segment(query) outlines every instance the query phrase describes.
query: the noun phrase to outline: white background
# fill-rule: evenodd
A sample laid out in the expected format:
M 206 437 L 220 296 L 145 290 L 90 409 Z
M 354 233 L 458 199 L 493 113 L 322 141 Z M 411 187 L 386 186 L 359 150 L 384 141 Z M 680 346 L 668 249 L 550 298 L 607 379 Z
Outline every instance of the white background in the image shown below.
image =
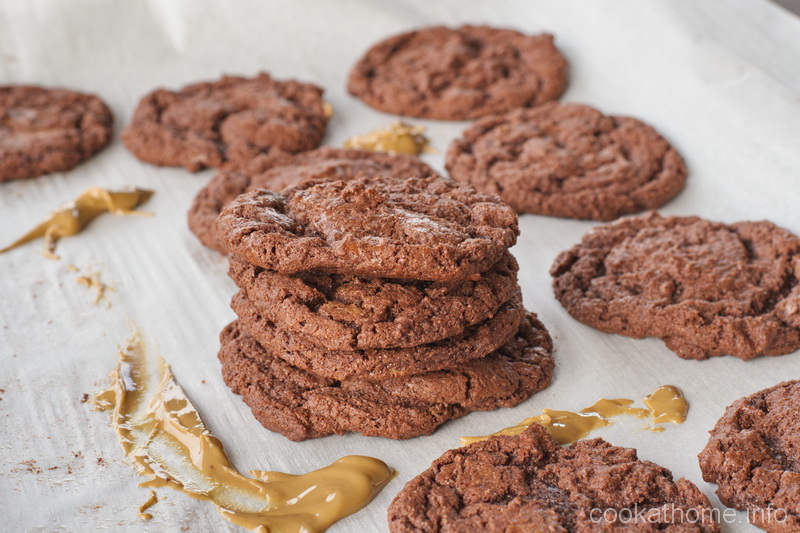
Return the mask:
M 663 433 L 643 432 L 638 422 L 623 422 L 601 433 L 615 444 L 638 447 L 641 457 L 652 460 L 695 482 L 718 505 L 711 486 L 702 482 L 696 457 L 723 408 L 739 397 L 800 374 L 799 354 L 745 362 L 729 357 L 700 362 L 681 360 L 656 340 L 635 340 L 600 333 L 571 319 L 552 296 L 548 268 L 558 252 L 576 243 L 593 223 L 523 215 L 519 243 L 515 248 L 526 307 L 538 312 L 556 339 L 558 368 L 553 386 L 516 408 L 473 414 L 444 426 L 432 436 L 401 442 L 351 435 L 294 443 L 259 426 L 243 403 L 223 385 L 216 357 L 218 331 L 234 317 L 227 304 L 235 288 L 225 275 L 226 259 L 202 247 L 187 229 L 185 215 L 195 192 L 211 178 L 213 171 L 192 175 L 178 169 L 161 169 L 141 163 L 126 152 L 117 135 L 110 148 L 70 173 L 0 185 L 0 243 L 6 244 L 31 227 L 52 208 L 89 187 L 135 185 L 158 191 L 146 207 L 157 215 L 153 219 L 102 217 L 81 235 L 59 244 L 60 263 L 42 258 L 38 242 L 0 257 L 0 531 L 85 531 L 99 529 L 152 531 L 237 529 L 220 518 L 211 505 L 162 488 L 149 523 L 137 520 L 137 507 L 148 498 L 131 466 L 125 463 L 104 414 L 91 412 L 80 396 L 97 390 L 116 361 L 115 351 L 135 326 L 172 366 L 176 378 L 240 468 L 302 472 L 321 467 L 348 453 L 379 456 L 399 470 L 399 475 L 368 508 L 334 526 L 333 531 L 386 530 L 386 506 L 400 488 L 463 435 L 486 434 L 549 408 L 578 409 L 602 396 L 640 398 L 664 383 L 681 386 L 692 405 L 688 421 Z M 695 214 L 722 221 L 770 219 L 800 235 L 800 20 L 764 0 L 696 1 L 422 1 L 211 1 L 3 0 L 0 4 L 0 83 L 58 85 L 99 93 L 115 111 L 117 134 L 142 94 L 158 86 L 174 87 L 227 73 L 251 75 L 260 70 L 322 84 L 335 112 L 325 144 L 339 146 L 347 137 L 394 120 L 349 97 L 344 90 L 348 68 L 374 42 L 399 31 L 430 24 L 485 23 L 553 33 L 571 65 L 571 84 L 563 100 L 590 103 L 609 113 L 631 114 L 654 124 L 686 157 L 690 174 L 686 190 L 662 210 L 669 214 Z M 98 271 L 113 288 L 110 309 L 93 305 L 91 295 L 64 266 L 67 262 Z M 466 124 L 413 121 L 427 126 L 439 154 L 424 158 L 439 169 L 448 144 Z M 731 525 L 725 531 L 751 531 L 746 525 Z

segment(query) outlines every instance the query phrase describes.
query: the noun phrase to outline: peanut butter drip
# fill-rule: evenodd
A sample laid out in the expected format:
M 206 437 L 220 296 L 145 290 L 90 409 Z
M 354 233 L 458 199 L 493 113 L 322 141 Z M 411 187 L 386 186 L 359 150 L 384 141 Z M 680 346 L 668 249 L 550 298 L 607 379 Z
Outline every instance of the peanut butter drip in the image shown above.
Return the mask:
M 183 492 L 194 498 L 211 501 L 228 521 L 252 530 L 276 532 L 321 532 L 338 520 L 361 509 L 373 499 L 393 476 L 393 471 L 380 460 L 362 456 L 347 456 L 324 468 L 302 475 L 294 475 L 275 472 L 250 471 L 252 478 L 242 474 L 231 464 L 220 441 L 208 431 L 194 407 L 177 384 L 163 358 L 148 358 L 139 337 L 134 337 L 119 354 L 119 361 L 111 376 L 111 386 L 93 397 L 95 409 L 112 411 L 111 422 L 124 453 L 141 475 L 150 478 L 140 485 L 153 488 L 166 487 Z
M 460 439 L 462 445 L 484 440 L 493 435 L 517 435 L 523 432 L 533 423 L 541 424 L 549 431 L 554 440 L 560 444 L 569 444 L 585 437 L 594 430 L 611 424 L 611 418 L 622 415 L 628 415 L 643 419 L 648 417 L 653 425 L 645 428 L 654 431 L 663 431 L 662 423 L 684 423 L 688 410 L 688 404 L 678 388 L 670 385 L 660 387 L 652 394 L 645 397 L 643 401 L 648 408 L 631 407 L 633 400 L 627 399 L 600 399 L 591 406 L 577 412 L 545 409 L 540 416 L 531 417 L 514 426 L 503 429 L 490 435 L 473 437 L 464 437 Z
M 51 259 L 60 259 L 55 253 L 57 241 L 61 238 L 78 234 L 95 218 L 101 214 L 108 212 L 117 215 L 151 215 L 134 209 L 145 202 L 153 195 L 153 191 L 135 188 L 127 188 L 116 190 L 108 190 L 98 187 L 94 187 L 85 191 L 75 200 L 62 205 L 37 226 L 7 247 L 0 249 L 1 254 L 29 242 L 43 237 L 45 241 L 44 255 Z
M 156 492 L 151 490 L 149 497 L 139 508 L 138 513 L 138 517 L 143 520 L 149 520 L 153 518 L 152 514 L 146 512 L 147 510 L 158 502 L 158 500 Z
M 394 155 L 400 154 L 418 155 L 425 152 L 431 151 L 429 139 L 424 135 L 425 128 L 421 126 L 415 126 L 402 122 L 396 122 L 385 127 L 374 130 L 366 134 L 353 136 L 345 141 L 344 147 L 371 151 L 382 152 Z

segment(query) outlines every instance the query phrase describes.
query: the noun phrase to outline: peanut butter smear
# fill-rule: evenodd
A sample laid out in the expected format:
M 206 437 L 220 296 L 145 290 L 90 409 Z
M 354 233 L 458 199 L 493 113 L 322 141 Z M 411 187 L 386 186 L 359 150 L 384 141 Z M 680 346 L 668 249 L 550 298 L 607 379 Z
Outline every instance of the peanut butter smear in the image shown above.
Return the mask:
M 517 435 L 523 432 L 533 423 L 541 424 L 549 431 L 554 440 L 560 444 L 567 444 L 580 440 L 596 429 L 611 425 L 611 418 L 622 415 L 627 415 L 642 419 L 647 418 L 655 425 L 645 428 L 654 431 L 663 431 L 663 427 L 658 424 L 671 423 L 681 424 L 685 421 L 689 405 L 678 388 L 670 385 L 660 387 L 653 393 L 645 397 L 643 401 L 648 408 L 631 407 L 633 400 L 627 399 L 608 399 L 602 398 L 592 405 L 577 412 L 546 409 L 538 416 L 527 418 L 518 424 L 485 436 L 465 437 L 460 438 L 461 446 L 484 440 L 493 435 Z
M 385 127 L 374 130 L 366 134 L 352 136 L 344 142 L 344 148 L 350 148 L 387 153 L 393 155 L 401 154 L 418 155 L 422 153 L 431 151 L 429 139 L 424 134 L 425 128 L 421 126 L 415 126 L 402 122 L 396 122 Z
M 152 488 L 168 487 L 185 493 L 194 498 L 212 502 L 226 520 L 251 530 L 275 533 L 321 532 L 338 520 L 363 508 L 377 495 L 393 476 L 393 470 L 380 460 L 362 456 L 347 456 L 324 468 L 300 476 L 276 472 L 250 471 L 252 478 L 242 474 L 231 464 L 220 441 L 208 431 L 194 407 L 177 384 L 163 358 L 148 358 L 140 337 L 135 335 L 119 353 L 119 362 L 112 372 L 110 388 L 96 394 L 92 400 L 96 410 L 112 410 L 111 421 L 124 453 L 140 474 L 150 478 L 139 485 Z
M 73 201 L 64 204 L 52 213 L 36 227 L 8 246 L 0 250 L 0 254 L 40 238 L 45 238 L 44 255 L 51 259 L 60 259 L 55 253 L 57 241 L 61 238 L 78 234 L 96 217 L 107 212 L 117 215 L 144 215 L 149 216 L 152 214 L 134 209 L 148 200 L 155 192 L 136 188 L 125 188 L 117 190 L 109 190 L 98 187 L 94 187 L 85 191 Z

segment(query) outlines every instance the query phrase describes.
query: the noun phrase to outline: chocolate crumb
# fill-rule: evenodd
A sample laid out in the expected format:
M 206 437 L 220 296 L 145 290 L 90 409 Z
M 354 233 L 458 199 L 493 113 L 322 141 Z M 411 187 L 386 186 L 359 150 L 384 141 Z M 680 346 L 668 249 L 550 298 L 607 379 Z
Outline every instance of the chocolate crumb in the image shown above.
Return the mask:
M 43 472 L 41 468 L 36 465 L 36 459 L 30 459 L 21 462 L 20 464 L 24 465 L 26 467 L 25 470 L 31 473 L 37 474 L 41 474 Z

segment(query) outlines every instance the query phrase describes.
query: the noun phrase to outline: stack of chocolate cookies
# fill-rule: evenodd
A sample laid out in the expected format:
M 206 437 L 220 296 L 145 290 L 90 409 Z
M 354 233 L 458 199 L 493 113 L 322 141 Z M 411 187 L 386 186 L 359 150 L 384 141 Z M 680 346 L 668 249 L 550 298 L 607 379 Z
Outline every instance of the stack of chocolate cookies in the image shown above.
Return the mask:
M 508 250 L 518 237 L 517 214 L 495 196 L 480 193 L 470 186 L 434 175 L 405 179 L 382 175 L 369 175 L 345 181 L 307 181 L 275 193 L 261 188 L 240 195 L 221 212 L 216 224 L 217 234 L 229 252 L 230 275 L 240 289 L 231 303 L 239 318 L 222 330 L 220 356 L 225 382 L 249 404 L 258 421 L 294 441 L 349 432 L 400 439 L 429 434 L 446 421 L 474 411 L 514 406 L 551 383 L 554 364 L 550 335 L 534 314 L 524 311 L 517 279 L 518 265 Z

